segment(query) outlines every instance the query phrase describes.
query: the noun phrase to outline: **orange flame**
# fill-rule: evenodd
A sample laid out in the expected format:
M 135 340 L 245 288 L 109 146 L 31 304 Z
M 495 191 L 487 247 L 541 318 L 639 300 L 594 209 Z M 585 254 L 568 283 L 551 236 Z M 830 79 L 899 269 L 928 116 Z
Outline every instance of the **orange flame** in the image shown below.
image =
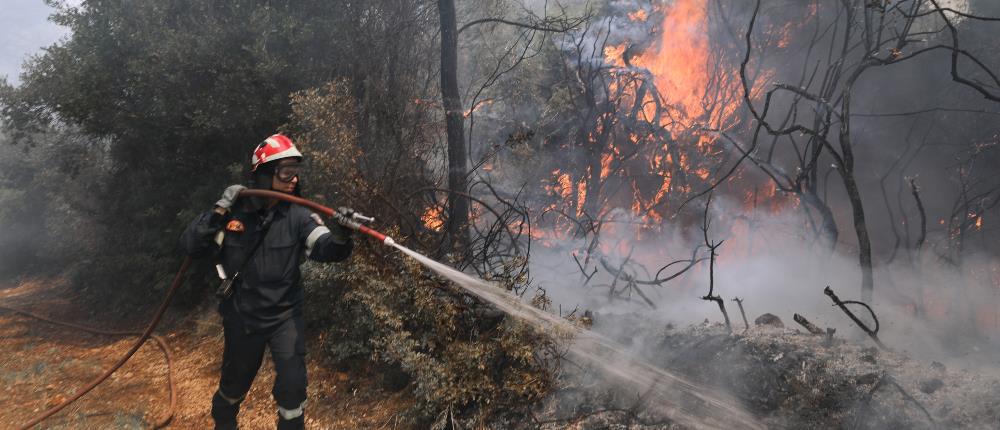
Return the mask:
M 688 118 L 700 117 L 705 111 L 702 101 L 710 79 L 707 67 L 709 59 L 709 46 L 706 32 L 707 24 L 707 11 L 703 0 L 678 0 L 666 11 L 662 26 L 659 52 L 651 56 L 636 57 L 633 62 L 650 70 L 653 74 L 660 93 L 669 104 L 679 105 Z
M 605 60 L 608 64 L 618 67 L 624 67 L 624 53 L 627 47 L 624 43 L 620 45 L 610 46 L 605 47 L 603 52 Z
M 477 102 L 474 106 L 467 110 L 463 112 L 463 118 L 467 118 L 477 111 L 484 107 L 490 106 L 494 103 L 494 99 L 486 99 Z
M 639 22 L 645 22 L 648 18 L 648 14 L 643 8 L 638 10 L 627 14 L 629 19 L 629 20 Z
M 439 206 L 431 206 L 426 208 L 421 218 L 424 226 L 431 230 L 439 232 L 441 231 L 444 225 L 443 217 L 443 208 Z
M 603 48 L 604 63 L 610 78 L 605 82 L 607 98 L 631 111 L 640 121 L 645 120 L 659 130 L 665 130 L 673 140 L 665 142 L 661 133 L 636 129 L 618 131 L 616 122 L 599 116 L 587 138 L 587 142 L 607 141 L 607 146 L 599 148 L 600 175 L 576 171 L 564 173 L 555 170 L 545 186 L 546 191 L 563 202 L 555 205 L 569 213 L 581 214 L 588 198 L 630 210 L 647 222 L 659 222 L 667 212 L 675 194 L 684 194 L 701 187 L 700 182 L 710 181 L 713 170 L 712 161 L 722 150 L 715 142 L 717 135 L 702 130 L 707 129 L 725 130 L 734 127 L 739 118 L 736 114 L 743 101 L 743 91 L 738 66 L 726 55 L 727 50 L 717 48 L 709 37 L 709 18 L 708 0 L 675 0 L 671 2 L 654 3 L 653 12 L 648 8 L 625 13 L 631 23 L 648 26 L 654 16 L 663 18 L 655 27 L 659 38 L 650 45 L 630 40 Z M 773 29 L 776 34 L 780 32 L 778 45 L 789 45 L 794 24 Z M 751 98 L 762 89 L 769 73 L 764 71 L 751 82 Z M 590 189 L 601 191 L 588 196 L 587 189 L 589 180 L 597 181 Z M 776 191 L 772 185 L 765 193 L 774 199 Z M 611 187 L 602 186 L 608 180 L 617 185 Z M 780 206 L 791 202 L 782 196 Z

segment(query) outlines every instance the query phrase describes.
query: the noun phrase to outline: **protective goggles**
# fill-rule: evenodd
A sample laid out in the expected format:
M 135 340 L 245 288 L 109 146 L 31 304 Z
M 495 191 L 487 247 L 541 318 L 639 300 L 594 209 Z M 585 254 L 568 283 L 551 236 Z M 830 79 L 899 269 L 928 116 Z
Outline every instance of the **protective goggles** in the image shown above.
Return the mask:
M 275 170 L 275 176 L 279 181 L 287 183 L 292 182 L 297 177 L 304 174 L 304 166 L 300 164 L 287 164 L 278 166 Z

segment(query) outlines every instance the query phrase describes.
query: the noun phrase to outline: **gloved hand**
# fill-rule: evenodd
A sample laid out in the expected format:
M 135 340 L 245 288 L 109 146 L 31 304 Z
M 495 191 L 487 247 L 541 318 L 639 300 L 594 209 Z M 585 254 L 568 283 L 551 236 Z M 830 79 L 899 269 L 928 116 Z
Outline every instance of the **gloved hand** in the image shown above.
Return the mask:
M 354 212 L 353 209 L 341 206 L 342 207 L 338 207 L 332 218 L 336 221 L 338 225 L 345 227 L 351 225 L 352 221 L 353 223 L 352 216 Z
M 350 242 L 354 232 L 354 226 L 358 225 L 357 221 L 352 220 L 351 215 L 355 212 L 351 209 L 346 207 L 338 207 L 332 218 L 335 222 L 331 227 L 331 232 L 333 235 L 333 242 L 340 244 L 345 244 Z
M 225 189 L 221 197 L 215 204 L 215 206 L 226 210 L 230 209 L 237 198 L 240 192 L 246 189 L 246 187 L 242 185 L 231 185 Z

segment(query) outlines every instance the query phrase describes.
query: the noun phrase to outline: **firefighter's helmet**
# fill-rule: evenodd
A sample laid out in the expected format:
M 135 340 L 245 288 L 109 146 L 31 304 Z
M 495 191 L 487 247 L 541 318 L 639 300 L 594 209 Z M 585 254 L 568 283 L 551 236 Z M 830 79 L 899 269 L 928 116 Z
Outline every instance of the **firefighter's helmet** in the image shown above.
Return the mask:
M 285 158 L 294 157 L 302 158 L 302 154 L 297 149 L 291 140 L 287 137 L 281 134 L 274 134 L 266 139 L 254 150 L 252 158 L 252 167 L 251 172 L 256 171 L 258 167 L 265 163 Z

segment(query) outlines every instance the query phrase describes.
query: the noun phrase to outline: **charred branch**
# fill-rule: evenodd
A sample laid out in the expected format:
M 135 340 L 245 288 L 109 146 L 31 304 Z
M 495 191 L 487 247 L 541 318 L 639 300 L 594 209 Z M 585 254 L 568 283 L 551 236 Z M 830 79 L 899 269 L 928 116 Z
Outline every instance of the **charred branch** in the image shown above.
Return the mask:
M 631 250 L 630 253 L 617 269 L 610 265 L 604 257 L 597 259 L 606 271 L 614 275 L 613 281 L 609 286 L 609 299 L 616 297 L 620 299 L 624 293 L 630 295 L 633 291 L 648 305 L 654 309 L 658 308 L 655 304 L 645 293 L 639 286 L 635 276 L 625 270 L 627 265 L 631 259 Z M 620 279 L 626 285 L 620 290 L 617 289 L 617 285 Z
M 916 183 L 916 178 L 910 178 L 908 182 L 909 182 L 912 194 L 920 216 L 920 226 L 919 235 L 916 241 L 915 246 L 918 256 L 926 239 L 927 233 L 927 217 L 925 209 L 919 193 L 919 187 Z
M 858 400 L 866 407 L 862 410 L 867 410 L 871 408 L 870 403 L 877 392 L 885 385 L 890 385 L 896 388 L 900 394 L 906 400 L 912 403 L 921 411 L 933 428 L 938 428 L 937 424 L 933 417 L 922 403 L 911 395 L 890 375 L 882 373 L 877 380 L 868 391 L 863 398 Z M 859 413 L 854 416 L 852 427 L 859 427 L 860 422 L 866 414 Z
M 514 21 L 503 18 L 483 18 L 474 20 L 464 24 L 458 30 L 459 34 L 473 26 L 490 23 L 495 24 L 502 24 L 526 29 L 536 31 L 562 33 L 576 29 L 591 18 L 589 15 L 578 17 L 568 17 L 565 15 L 552 16 L 525 22 Z
M 950 9 L 941 7 L 937 0 L 929 0 L 936 7 L 932 12 L 937 12 L 948 28 L 951 36 L 952 43 L 950 47 L 951 55 L 951 78 L 956 82 L 974 89 L 987 99 L 996 102 L 1000 102 L 1000 92 L 996 92 L 1000 84 L 1000 77 L 995 73 L 978 58 L 967 51 L 959 47 L 959 41 L 958 30 L 946 12 L 957 13 Z M 962 75 L 959 70 L 959 63 L 961 57 L 973 62 L 978 68 L 989 76 L 991 82 L 985 84 L 968 78 Z M 961 15 L 967 18 L 988 21 L 1000 21 L 1000 18 L 984 17 L 966 14 Z
M 720 295 L 714 294 L 714 275 L 715 263 L 717 255 L 716 250 L 724 241 L 715 242 L 710 240 L 708 234 L 710 226 L 709 213 L 712 195 L 710 193 L 706 201 L 705 208 L 703 214 L 703 221 L 702 228 L 704 244 L 709 250 L 709 293 L 702 297 L 702 300 L 713 301 L 717 304 L 724 317 L 725 324 L 728 330 L 732 331 L 731 322 L 723 300 Z
M 870 306 L 860 301 L 842 301 L 828 285 L 824 290 L 824 294 L 831 298 L 835 305 L 839 307 L 849 318 L 871 338 L 880 348 L 888 350 L 878 337 L 879 323 L 876 315 Z M 854 304 L 862 306 L 869 312 L 874 322 L 874 328 L 870 328 L 853 313 L 847 306 L 849 304 Z
M 573 253 L 572 256 L 577 265 L 585 279 L 584 286 L 586 286 L 591 280 L 598 270 L 595 266 L 592 271 L 588 274 L 584 265 L 580 263 L 579 259 L 575 253 Z
M 464 132 L 464 122 L 461 99 L 458 84 L 458 32 L 456 28 L 456 13 L 454 0 L 438 0 L 441 39 L 440 78 L 442 102 L 445 111 L 448 155 L 448 203 L 447 207 L 448 219 L 445 227 L 450 240 L 445 243 L 449 250 L 463 251 L 468 241 L 467 232 L 470 204 L 462 195 L 468 191 L 467 171 L 468 155 L 466 151 Z
M 743 319 L 745 326 L 745 330 L 743 331 L 749 330 L 749 325 L 745 312 L 743 305 L 743 299 L 739 298 L 740 297 L 735 297 L 732 301 L 736 302 L 740 311 L 742 319 Z
M 825 334 L 825 331 L 814 324 L 801 315 L 796 312 L 793 316 L 793 320 L 805 328 L 809 332 L 814 335 L 820 335 Z

